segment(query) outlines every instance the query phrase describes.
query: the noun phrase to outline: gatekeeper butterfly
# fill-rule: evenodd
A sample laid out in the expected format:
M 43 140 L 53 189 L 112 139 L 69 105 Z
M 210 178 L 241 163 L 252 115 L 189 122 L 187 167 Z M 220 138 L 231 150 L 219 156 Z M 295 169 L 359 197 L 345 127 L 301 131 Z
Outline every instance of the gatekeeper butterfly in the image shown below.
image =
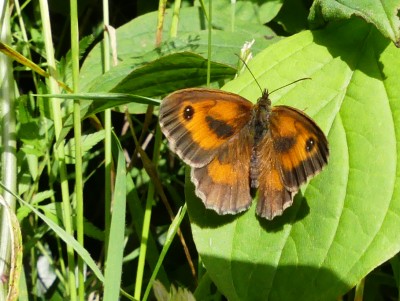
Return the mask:
M 270 220 L 279 215 L 292 204 L 293 198 L 302 184 L 321 171 L 327 163 L 329 154 L 328 142 L 324 134 L 315 122 L 303 112 L 292 107 L 280 105 L 272 107 L 268 91 L 265 89 L 255 105 L 239 95 L 219 90 L 200 88 L 190 88 L 177 91 L 167 96 L 161 103 L 159 119 L 162 131 L 169 141 L 171 149 L 187 164 L 191 167 L 191 179 L 195 186 L 195 193 L 203 202 L 206 208 L 213 209 L 219 214 L 235 214 L 249 208 L 252 201 L 250 187 L 258 189 L 257 215 Z

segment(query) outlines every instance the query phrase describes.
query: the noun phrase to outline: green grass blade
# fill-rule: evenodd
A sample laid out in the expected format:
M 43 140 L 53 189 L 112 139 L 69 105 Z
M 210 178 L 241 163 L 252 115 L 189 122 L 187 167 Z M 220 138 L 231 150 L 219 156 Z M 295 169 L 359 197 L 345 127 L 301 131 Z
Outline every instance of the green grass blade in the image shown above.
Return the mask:
M 121 284 L 122 267 L 124 246 L 125 226 L 126 198 L 126 171 L 124 155 L 118 139 L 114 133 L 112 136 L 112 144 L 114 159 L 116 163 L 116 178 L 113 204 L 111 222 L 111 227 L 109 233 L 109 244 L 107 247 L 107 256 L 105 264 L 106 268 L 105 273 L 105 279 L 104 300 L 107 301 L 117 300 L 119 297 L 119 292 Z
M 152 274 L 146 289 L 142 300 L 147 301 L 148 296 L 153 285 L 153 283 L 157 276 L 159 270 L 165 257 L 174 238 L 186 213 L 186 203 L 178 212 L 170 226 L 167 235 L 166 240 L 155 268 Z

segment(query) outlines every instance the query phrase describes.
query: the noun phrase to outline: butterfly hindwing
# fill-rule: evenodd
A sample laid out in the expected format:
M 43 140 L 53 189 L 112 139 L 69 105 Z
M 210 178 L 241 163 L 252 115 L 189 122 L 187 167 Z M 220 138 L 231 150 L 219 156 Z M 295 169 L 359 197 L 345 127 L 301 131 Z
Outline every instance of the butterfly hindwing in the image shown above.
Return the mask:
M 219 149 L 216 155 L 210 163 L 203 167 L 199 168 L 192 168 L 191 174 L 191 178 L 196 188 L 196 195 L 201 198 L 206 207 L 214 210 L 220 214 L 234 214 L 246 210 L 251 204 L 252 199 L 250 194 L 249 173 L 249 169 L 251 153 L 251 146 L 250 137 L 246 126 L 237 136 Z
M 273 142 L 270 133 L 267 134 L 258 146 L 257 154 L 258 154 L 257 162 L 258 174 L 258 193 L 257 214 L 262 217 L 266 218 L 270 220 L 277 216 L 282 214 L 284 209 L 292 205 L 294 192 L 289 190 L 284 183 L 277 154 L 274 151 L 272 146 Z

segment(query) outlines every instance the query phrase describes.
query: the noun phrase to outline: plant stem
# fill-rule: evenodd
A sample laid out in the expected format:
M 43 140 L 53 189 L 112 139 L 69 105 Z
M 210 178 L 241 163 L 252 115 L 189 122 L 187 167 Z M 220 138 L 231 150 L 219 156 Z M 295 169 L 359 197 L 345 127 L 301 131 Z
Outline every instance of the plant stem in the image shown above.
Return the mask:
M 111 116 L 111 109 L 106 109 L 104 113 L 104 117 L 105 139 L 104 143 L 105 145 L 105 243 L 104 241 L 105 249 L 105 258 L 107 258 L 107 254 L 109 238 L 109 233 L 111 221 L 111 211 L 112 189 L 112 161 L 111 138 L 112 125 Z M 110 69 L 110 40 L 109 33 L 107 29 L 109 25 L 109 13 L 108 0 L 103 0 L 103 20 L 104 24 L 103 45 L 103 59 L 104 73 Z
M 2 153 L 1 154 L 1 178 L 5 186 L 11 191 L 16 192 L 16 143 L 15 120 L 15 106 L 14 99 L 15 99 L 14 88 L 13 71 L 11 59 L 3 54 L 0 54 L 0 90 L 1 108 L 0 113 L 2 131 L 1 136 Z M 0 209 L 0 259 L 0 276 L 9 274 L 11 261 L 11 253 L 12 244 L 9 229 L 11 222 L 7 217 L 7 209 Z M 0 7 L 0 40 L 6 43 L 10 43 L 11 39 L 10 28 L 10 14 L 8 5 L 8 1 L 3 1 Z M 1 191 L 6 204 L 15 212 L 15 199 L 9 192 Z M 0 281 L 0 299 L 5 301 L 9 288 L 7 282 Z
M 84 229 L 83 222 L 84 224 L 83 203 L 83 183 L 82 164 L 81 127 L 80 100 L 75 99 L 74 102 L 74 129 L 75 151 L 75 185 L 76 207 L 76 218 L 77 240 L 84 247 Z M 73 89 L 76 94 L 79 90 L 78 82 L 79 80 L 79 32 L 78 15 L 77 0 L 70 0 L 71 41 L 72 76 L 73 85 Z M 78 283 L 79 299 L 83 301 L 85 297 L 84 274 L 84 263 L 82 258 L 78 256 Z
M 43 27 L 44 42 L 49 73 L 51 74 L 51 78 L 49 78 L 49 92 L 52 94 L 60 94 L 59 88 L 56 80 L 57 78 L 53 44 L 51 32 L 51 27 L 48 4 L 46 0 L 39 0 L 40 10 Z M 61 191 L 63 207 L 63 219 L 65 228 L 67 233 L 73 236 L 72 217 L 66 165 L 65 160 L 64 147 L 64 143 L 59 143 L 55 148 L 55 155 L 59 165 L 61 187 Z M 74 251 L 71 245 L 67 245 L 68 268 L 69 300 L 74 301 L 77 299 L 75 282 L 75 266 Z M 52 109 L 53 119 L 55 129 L 56 139 L 57 141 L 62 129 L 62 117 L 60 105 L 60 99 L 52 98 L 50 101 L 50 105 Z

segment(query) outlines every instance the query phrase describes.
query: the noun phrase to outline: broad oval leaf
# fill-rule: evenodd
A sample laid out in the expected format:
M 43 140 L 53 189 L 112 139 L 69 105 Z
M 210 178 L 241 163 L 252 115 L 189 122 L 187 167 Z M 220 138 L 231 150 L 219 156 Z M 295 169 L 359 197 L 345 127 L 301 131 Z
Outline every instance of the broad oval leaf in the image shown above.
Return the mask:
M 271 95 L 272 103 L 283 103 L 301 109 L 314 118 L 328 136 L 331 153 L 328 167 L 308 184 L 295 198 L 294 205 L 285 211 L 282 217 L 269 221 L 255 217 L 255 204 L 245 213 L 235 216 L 220 216 L 204 207 L 200 200 L 195 197 L 193 186 L 188 179 L 186 187 L 186 194 L 195 243 L 209 274 L 221 292 L 230 300 L 335 300 L 347 291 L 376 267 L 400 251 L 400 169 L 398 164 L 400 139 L 400 52 L 372 26 L 360 20 L 351 20 L 320 31 L 307 31 L 293 36 L 271 46 L 254 58 L 249 67 L 261 85 L 272 90 L 303 77 L 313 78 L 280 90 Z M 250 74 L 246 73 L 228 84 L 223 89 L 237 93 L 253 101 L 262 94 Z

